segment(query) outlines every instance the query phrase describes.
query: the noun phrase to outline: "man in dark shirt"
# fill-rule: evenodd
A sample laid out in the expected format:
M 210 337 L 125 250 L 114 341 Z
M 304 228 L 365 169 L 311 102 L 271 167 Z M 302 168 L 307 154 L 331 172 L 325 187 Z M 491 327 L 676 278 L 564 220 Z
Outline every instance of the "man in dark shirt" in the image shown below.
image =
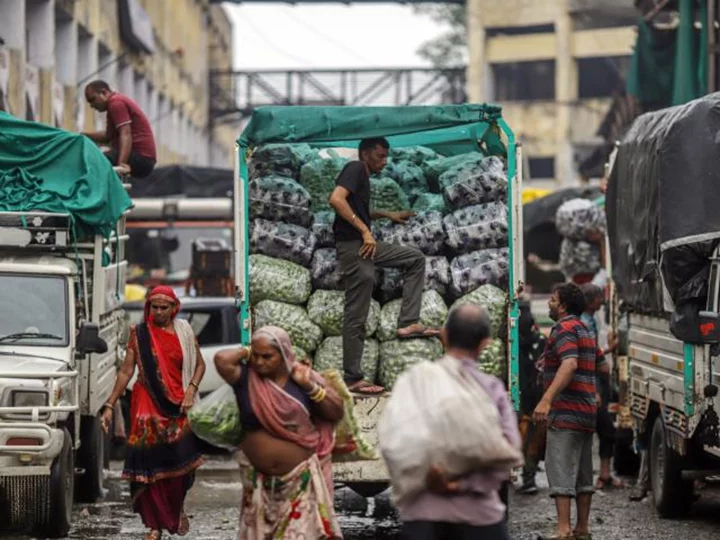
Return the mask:
M 398 322 L 397 338 L 401 339 L 437 336 L 440 330 L 426 328 L 419 324 L 421 303 L 425 272 L 425 258 L 418 249 L 375 241 L 371 231 L 371 219 L 388 218 L 397 223 L 403 223 L 414 214 L 410 212 L 370 212 L 370 175 L 380 173 L 387 163 L 389 144 L 383 137 L 362 140 L 359 146 L 359 160 L 348 163 L 337 178 L 335 188 L 328 201 L 336 213 L 333 229 L 336 246 L 345 289 L 345 303 L 343 333 L 343 354 L 344 376 L 351 391 L 369 394 L 381 393 L 383 388 L 365 380 L 360 366 L 365 337 L 364 328 L 368 314 L 375 281 L 375 266 L 386 268 L 399 268 L 405 271 L 402 306 Z
M 105 131 L 84 133 L 88 137 L 98 143 L 111 143 L 111 150 L 106 155 L 113 164 L 126 170 L 136 177 L 140 178 L 148 176 L 154 168 L 156 161 L 156 148 L 153 134 L 149 121 L 136 102 L 128 97 L 113 91 L 105 81 L 97 80 L 88 84 L 85 89 L 85 97 L 92 108 L 98 111 L 107 113 L 107 126 Z

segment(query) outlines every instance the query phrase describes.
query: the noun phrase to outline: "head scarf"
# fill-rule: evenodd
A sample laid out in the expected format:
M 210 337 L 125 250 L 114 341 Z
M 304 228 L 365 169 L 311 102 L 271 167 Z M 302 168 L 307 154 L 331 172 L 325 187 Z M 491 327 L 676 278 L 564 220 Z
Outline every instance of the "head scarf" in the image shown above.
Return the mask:
M 297 359 L 294 353 L 290 336 L 284 329 L 274 326 L 264 326 L 253 333 L 253 340 L 263 337 L 267 338 L 270 342 L 280 353 L 283 359 L 288 372 L 291 373 Z
M 149 292 L 146 298 L 144 310 L 144 321 L 149 324 L 151 321 L 151 304 L 153 300 L 162 300 L 171 303 L 173 307 L 171 314 L 171 320 L 174 320 L 180 309 L 180 302 L 172 288 L 167 286 L 157 286 Z

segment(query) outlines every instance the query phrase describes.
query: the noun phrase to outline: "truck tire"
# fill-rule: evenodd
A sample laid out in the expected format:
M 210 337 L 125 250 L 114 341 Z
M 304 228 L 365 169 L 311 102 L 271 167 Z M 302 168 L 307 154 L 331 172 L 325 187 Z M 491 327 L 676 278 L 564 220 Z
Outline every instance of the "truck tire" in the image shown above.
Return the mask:
M 104 447 L 105 435 L 98 416 L 83 416 L 81 420 L 80 433 L 80 447 L 77 453 L 78 468 L 84 469 L 84 473 L 78 476 L 76 480 L 75 491 L 76 501 L 84 503 L 93 503 L 103 496 L 103 476 L 105 456 Z
M 667 518 L 682 517 L 688 513 L 693 503 L 693 483 L 681 479 L 682 463 L 682 457 L 668 445 L 666 431 L 661 416 L 657 416 L 653 427 L 650 444 L 650 477 L 654 504 L 661 517 Z
M 64 428 L 64 440 L 61 452 L 52 464 L 48 490 L 45 495 L 46 500 L 39 502 L 48 509 L 43 514 L 41 522 L 36 524 L 34 535 L 43 538 L 65 538 L 70 530 L 74 490 L 74 455 L 70 433 Z

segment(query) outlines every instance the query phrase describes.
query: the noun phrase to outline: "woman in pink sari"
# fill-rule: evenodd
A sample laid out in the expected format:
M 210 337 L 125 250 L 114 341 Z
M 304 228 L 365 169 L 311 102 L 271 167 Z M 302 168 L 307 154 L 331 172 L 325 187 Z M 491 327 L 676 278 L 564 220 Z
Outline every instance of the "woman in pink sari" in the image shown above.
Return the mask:
M 342 400 L 333 389 L 326 387 L 321 376 L 295 358 L 289 335 L 282 328 L 267 326 L 253 332 L 252 348 L 219 352 L 215 357 L 215 363 L 220 375 L 234 387 L 239 407 L 244 435 L 238 455 L 243 485 L 239 540 L 342 539 L 333 504 L 332 451 L 334 444 L 334 424 L 341 420 L 344 412 Z

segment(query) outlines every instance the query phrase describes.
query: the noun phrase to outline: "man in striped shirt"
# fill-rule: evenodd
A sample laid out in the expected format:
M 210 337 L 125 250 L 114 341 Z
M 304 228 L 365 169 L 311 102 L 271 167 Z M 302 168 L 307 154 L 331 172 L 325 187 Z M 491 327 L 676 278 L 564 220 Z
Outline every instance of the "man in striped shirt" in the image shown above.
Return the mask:
M 557 540 L 590 540 L 589 517 L 593 490 L 592 446 L 596 420 L 597 406 L 595 382 L 597 371 L 607 371 L 607 364 L 594 338 L 580 319 L 585 307 L 584 294 L 576 284 L 566 283 L 555 287 L 549 303 L 550 315 L 556 323 L 550 334 L 542 360 L 545 392 L 533 415 L 535 422 L 545 422 L 548 427 L 545 462 L 551 497 L 555 498 L 558 519 L 555 536 L 550 537 Z M 576 528 L 571 527 L 571 500 L 576 498 L 577 516 Z

